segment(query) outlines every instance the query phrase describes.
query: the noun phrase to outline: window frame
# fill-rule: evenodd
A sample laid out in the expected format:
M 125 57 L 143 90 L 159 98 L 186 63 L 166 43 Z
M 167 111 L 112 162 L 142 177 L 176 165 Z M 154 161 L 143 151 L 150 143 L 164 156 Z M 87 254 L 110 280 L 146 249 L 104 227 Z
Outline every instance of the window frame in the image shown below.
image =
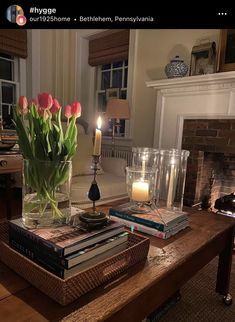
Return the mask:
M 16 57 L 8 58 L 2 57 L 0 52 L 0 56 L 2 60 L 3 59 L 7 61 L 11 61 L 12 65 L 12 80 L 0 79 L 0 120 L 2 124 L 3 109 L 2 111 L 3 105 L 8 105 L 8 108 L 13 108 L 17 101 L 17 97 L 19 97 L 20 86 L 19 82 L 20 78 L 20 71 L 21 73 L 20 66 L 20 58 Z M 6 84 L 15 85 L 14 102 L 13 100 L 12 104 L 7 103 L 3 103 L 2 98 L 2 89 L 4 85 L 3 86 L 4 82 Z
M 119 89 L 119 97 L 117 98 L 121 98 L 121 93 L 126 92 L 126 99 L 127 97 L 127 91 L 128 87 L 124 87 L 125 74 L 125 70 L 127 70 L 127 74 L 128 73 L 128 69 L 129 63 L 128 65 L 128 60 L 123 60 L 122 62 L 122 66 L 118 67 L 114 67 L 112 66 L 118 62 L 114 62 L 109 64 L 105 64 L 97 66 L 96 71 L 96 77 L 97 81 L 96 92 L 95 99 L 96 97 L 96 110 L 98 114 L 105 114 L 105 111 L 100 110 L 99 105 L 99 94 L 104 95 L 106 101 L 107 103 L 107 91 L 111 90 L 115 88 L 115 90 Z M 121 88 L 115 86 L 114 88 L 113 83 L 113 72 L 118 70 L 122 70 L 122 84 Z M 105 88 L 106 89 L 101 89 L 102 75 L 105 72 L 110 72 L 110 76 L 109 87 Z M 127 137 L 128 135 L 126 129 L 126 120 L 124 120 L 125 124 L 124 126 L 125 130 L 122 134 L 122 137 Z M 110 68 L 104 69 L 103 71 L 102 66 L 104 66 L 105 65 L 110 65 Z M 104 134 L 104 136 L 110 137 L 109 136 L 109 135 Z M 128 78 L 128 74 L 127 75 L 127 80 Z

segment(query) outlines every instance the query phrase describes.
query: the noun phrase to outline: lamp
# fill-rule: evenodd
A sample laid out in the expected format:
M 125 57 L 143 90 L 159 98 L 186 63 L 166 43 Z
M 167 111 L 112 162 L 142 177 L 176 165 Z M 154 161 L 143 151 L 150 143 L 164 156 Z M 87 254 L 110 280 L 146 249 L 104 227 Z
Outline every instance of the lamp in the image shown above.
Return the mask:
M 124 99 L 119 99 L 113 98 L 108 100 L 106 108 L 106 116 L 110 119 L 115 119 L 112 123 L 112 156 L 114 156 L 115 142 L 115 127 L 118 127 L 118 131 L 120 131 L 120 119 L 130 119 L 130 109 L 128 101 Z

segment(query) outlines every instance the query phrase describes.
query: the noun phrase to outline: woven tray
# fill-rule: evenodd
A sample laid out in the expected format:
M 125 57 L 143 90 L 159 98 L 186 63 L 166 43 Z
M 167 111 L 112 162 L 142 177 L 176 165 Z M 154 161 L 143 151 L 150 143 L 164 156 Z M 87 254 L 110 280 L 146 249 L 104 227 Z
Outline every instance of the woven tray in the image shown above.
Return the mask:
M 125 271 L 130 267 L 146 258 L 149 250 L 149 239 L 139 235 L 130 233 L 129 235 L 126 249 L 88 269 L 78 273 L 64 280 L 54 275 L 13 249 L 8 244 L 8 223 L 6 222 L 0 224 L 0 260 L 32 284 L 54 300 L 62 305 L 67 305 L 89 291 L 102 284 L 121 273 Z

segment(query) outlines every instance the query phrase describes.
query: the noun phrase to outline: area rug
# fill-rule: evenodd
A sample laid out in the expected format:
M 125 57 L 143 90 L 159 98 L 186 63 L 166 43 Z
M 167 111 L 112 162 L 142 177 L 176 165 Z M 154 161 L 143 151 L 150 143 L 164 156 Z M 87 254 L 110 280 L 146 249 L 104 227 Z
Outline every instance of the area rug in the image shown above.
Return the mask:
M 235 257 L 234 255 L 231 274 L 230 289 L 230 293 L 233 298 L 233 304 L 227 307 L 222 301 L 222 296 L 221 296 L 215 292 L 216 278 L 218 261 L 217 257 L 201 270 L 188 282 L 181 288 L 181 300 L 172 307 L 160 320 L 162 322 L 235 322 Z

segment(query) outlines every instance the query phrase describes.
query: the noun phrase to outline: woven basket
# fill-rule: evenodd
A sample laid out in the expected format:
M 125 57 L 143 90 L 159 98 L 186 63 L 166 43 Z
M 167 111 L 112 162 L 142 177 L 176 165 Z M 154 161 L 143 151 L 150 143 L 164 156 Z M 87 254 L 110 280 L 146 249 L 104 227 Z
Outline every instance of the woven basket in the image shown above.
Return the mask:
M 125 271 L 130 267 L 146 258 L 149 250 L 149 239 L 136 234 L 129 233 L 128 241 L 126 249 L 88 269 L 77 273 L 71 277 L 64 280 L 54 275 L 24 256 L 13 249 L 8 244 L 8 224 L 6 222 L 0 224 L 0 260 L 32 284 L 54 300 L 62 305 L 67 305 L 89 291 L 95 288 L 121 273 Z

